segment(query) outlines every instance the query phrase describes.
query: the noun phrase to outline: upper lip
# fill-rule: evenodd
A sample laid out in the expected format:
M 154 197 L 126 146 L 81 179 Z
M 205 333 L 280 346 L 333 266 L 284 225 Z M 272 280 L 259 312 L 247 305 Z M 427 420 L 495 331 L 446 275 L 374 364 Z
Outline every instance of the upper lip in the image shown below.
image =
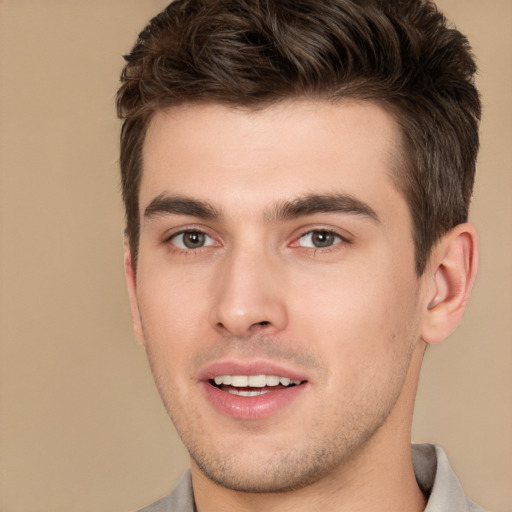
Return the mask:
M 210 364 L 200 371 L 198 377 L 198 381 L 208 381 L 213 379 L 217 376 L 224 375 L 243 375 L 247 376 L 254 375 L 269 375 L 283 377 L 287 377 L 293 380 L 298 380 L 303 381 L 308 380 L 305 374 L 285 366 L 268 361 L 261 360 L 245 361 L 240 361 L 226 360 L 224 361 L 217 361 Z

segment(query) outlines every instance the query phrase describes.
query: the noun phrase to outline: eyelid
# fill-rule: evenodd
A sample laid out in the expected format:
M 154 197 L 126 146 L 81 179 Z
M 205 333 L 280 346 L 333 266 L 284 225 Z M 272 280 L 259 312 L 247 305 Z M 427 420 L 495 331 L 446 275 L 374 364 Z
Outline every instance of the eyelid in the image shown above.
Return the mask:
M 196 250 L 214 245 L 215 245 L 214 239 L 207 234 L 203 232 L 193 231 L 186 231 L 184 232 L 180 232 L 172 236 L 170 239 L 171 244 L 174 245 L 180 249 L 185 250 Z M 205 235 L 205 243 L 199 247 L 196 248 L 186 247 L 183 241 L 183 237 L 187 234 L 191 234 L 189 233 L 200 234 Z M 180 239 L 181 236 L 181 243 L 174 242 Z M 210 241 L 206 240 L 209 239 Z
M 343 242 L 342 238 L 336 234 L 331 232 L 331 233 L 324 231 L 311 231 L 307 233 L 298 238 L 297 242 L 299 246 L 307 248 L 316 249 L 326 249 L 331 248 Z M 332 237 L 332 239 L 328 241 L 328 245 L 322 246 L 315 246 L 313 240 L 314 234 L 321 233 Z M 300 245 L 301 241 L 307 241 L 309 242 L 306 244 Z
M 342 243 L 345 244 L 351 244 L 353 241 L 353 236 L 345 230 L 342 230 L 338 228 L 334 228 L 330 226 L 309 226 L 298 230 L 297 234 L 293 236 L 293 240 L 291 244 L 292 248 L 296 246 L 301 247 L 298 243 L 300 239 L 307 235 L 317 232 L 322 232 L 333 235 L 339 238 L 341 241 L 336 243 L 329 247 L 324 248 L 323 250 L 327 249 L 332 248 Z M 321 248 L 315 248 L 315 250 L 322 250 Z
M 212 237 L 211 230 L 205 226 L 196 224 L 187 224 L 183 225 L 175 226 L 165 230 L 161 236 L 163 242 L 168 241 L 175 236 L 185 233 L 190 232 L 200 232 Z
M 173 249 L 178 251 L 195 252 L 203 248 L 221 245 L 217 237 L 212 234 L 209 229 L 208 229 L 203 226 L 192 225 L 188 226 L 181 226 L 168 231 L 164 234 L 162 238 L 162 242 L 167 245 L 172 245 Z M 192 249 L 180 246 L 173 243 L 173 239 L 177 238 L 179 236 L 187 233 L 199 233 L 203 234 L 210 239 L 214 243 L 208 243 L 205 245 L 196 249 Z

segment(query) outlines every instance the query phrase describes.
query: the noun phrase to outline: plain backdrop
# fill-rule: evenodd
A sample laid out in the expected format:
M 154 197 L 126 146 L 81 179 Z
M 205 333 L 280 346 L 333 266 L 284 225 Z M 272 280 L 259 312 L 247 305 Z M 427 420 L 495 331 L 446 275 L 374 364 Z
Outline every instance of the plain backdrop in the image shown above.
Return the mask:
M 189 461 L 159 400 L 143 352 L 132 335 L 122 271 L 123 215 L 118 182 L 118 130 L 113 103 L 124 52 L 128 52 L 144 24 L 166 4 L 161 0 L 0 0 L 0 511 L 5 512 L 131 512 L 168 492 Z M 481 71 L 477 81 L 483 95 L 482 145 L 471 218 L 480 232 L 481 268 L 466 317 L 454 336 L 427 351 L 416 408 L 413 440 L 434 442 L 444 446 L 467 493 L 490 510 L 512 512 L 512 104 L 511 99 L 512 4 L 510 0 L 440 0 L 439 5 L 472 42 Z

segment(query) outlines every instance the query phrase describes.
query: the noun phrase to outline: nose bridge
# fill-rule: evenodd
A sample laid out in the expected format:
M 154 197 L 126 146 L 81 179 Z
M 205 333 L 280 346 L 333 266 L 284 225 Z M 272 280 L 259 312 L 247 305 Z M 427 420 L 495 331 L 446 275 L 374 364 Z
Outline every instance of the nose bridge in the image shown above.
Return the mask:
M 287 311 L 279 280 L 279 267 L 277 259 L 262 247 L 255 246 L 241 246 L 233 247 L 226 256 L 219 273 L 216 277 L 216 298 L 211 314 L 211 321 L 218 330 L 228 331 L 231 336 L 245 337 L 259 329 L 274 330 L 280 330 L 284 328 L 287 322 Z

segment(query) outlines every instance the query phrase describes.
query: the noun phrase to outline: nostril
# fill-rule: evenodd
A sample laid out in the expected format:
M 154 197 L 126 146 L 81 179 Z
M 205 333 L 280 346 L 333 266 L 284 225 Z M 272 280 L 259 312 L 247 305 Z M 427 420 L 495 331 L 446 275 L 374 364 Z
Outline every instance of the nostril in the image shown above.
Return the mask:
M 255 325 L 266 326 L 264 325 L 268 325 L 271 323 L 268 321 L 263 321 L 259 322 Z

